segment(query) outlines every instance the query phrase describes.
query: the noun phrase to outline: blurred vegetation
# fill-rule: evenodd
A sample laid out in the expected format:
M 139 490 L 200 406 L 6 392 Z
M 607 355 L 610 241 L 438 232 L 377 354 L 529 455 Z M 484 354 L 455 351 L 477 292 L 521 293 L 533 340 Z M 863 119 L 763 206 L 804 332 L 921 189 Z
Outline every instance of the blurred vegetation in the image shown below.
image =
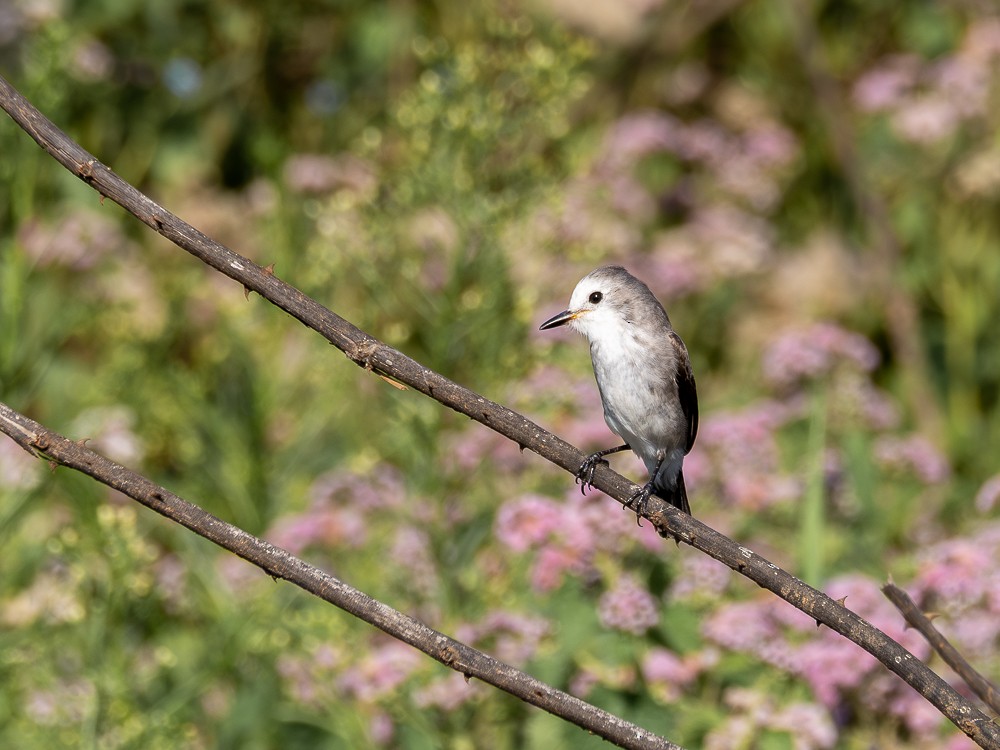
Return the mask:
M 866 2 L 566 3 L 200 2 L 16 0 L 0 6 L 0 73 L 86 149 L 176 213 L 433 369 L 524 412 L 587 450 L 610 445 L 583 342 L 534 331 L 593 266 L 622 261 L 659 294 L 692 353 L 702 404 L 702 433 L 686 467 L 695 515 L 816 584 L 850 594 L 857 610 L 891 632 L 895 621 L 866 596 L 888 573 L 947 617 L 938 620 L 988 674 L 1000 667 L 996 451 L 1000 438 L 1000 210 L 1000 20 L 988 2 Z M 967 747 L 962 738 L 880 672 L 769 605 L 692 551 L 665 544 L 602 496 L 581 498 L 569 477 L 428 400 L 365 374 L 299 325 L 172 247 L 65 172 L 8 121 L 0 145 L 0 399 L 254 533 L 263 535 L 394 606 L 688 747 Z M 0 739 L 5 747 L 598 747 L 601 742 L 442 669 L 64 469 L 52 472 L 0 440 Z M 638 480 L 640 464 L 621 458 L 615 466 Z M 843 679 L 823 659 L 854 670 Z

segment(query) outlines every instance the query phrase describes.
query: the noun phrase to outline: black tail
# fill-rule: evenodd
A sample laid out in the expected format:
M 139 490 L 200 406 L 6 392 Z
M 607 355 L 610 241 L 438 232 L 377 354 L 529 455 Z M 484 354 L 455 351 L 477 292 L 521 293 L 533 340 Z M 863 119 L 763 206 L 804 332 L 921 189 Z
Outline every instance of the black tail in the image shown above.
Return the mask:
M 682 470 L 677 475 L 676 482 L 671 486 L 664 486 L 658 485 L 654 486 L 654 494 L 661 498 L 675 507 L 690 515 L 691 511 L 687 496 L 685 484 Z

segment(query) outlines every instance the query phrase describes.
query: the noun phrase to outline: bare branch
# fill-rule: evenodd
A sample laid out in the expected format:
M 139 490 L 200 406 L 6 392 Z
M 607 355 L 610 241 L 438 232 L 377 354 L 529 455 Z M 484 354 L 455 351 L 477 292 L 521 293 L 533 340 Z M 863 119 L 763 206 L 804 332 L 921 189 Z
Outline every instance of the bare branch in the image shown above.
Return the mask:
M 449 380 L 367 334 L 259 266 L 201 233 L 138 191 L 98 161 L 43 116 L 6 81 L 0 77 L 0 106 L 43 147 L 70 171 L 186 251 L 260 295 L 324 336 L 357 364 L 406 385 L 479 422 L 574 474 L 586 456 L 579 450 L 519 414 Z M 880 630 L 832 599 L 750 550 L 652 496 L 646 516 L 660 532 L 703 551 L 862 647 L 915 689 L 983 749 L 1000 750 L 1000 728 L 918 659 Z M 599 465 L 592 484 L 624 505 L 638 487 L 606 466 Z
M 146 478 L 57 433 L 51 431 L 0 402 L 0 429 L 26 450 L 43 459 L 77 470 L 127 495 L 145 506 L 257 566 L 273 578 L 286 580 L 412 646 L 467 677 L 475 677 L 585 729 L 623 748 L 681 750 L 678 746 L 640 727 L 537 680 L 529 675 L 482 652 L 445 635 L 375 599 L 283 550 L 228 523 L 177 496 Z
M 951 643 L 940 633 L 930 620 L 917 606 L 910 596 L 902 589 L 890 582 L 883 586 L 882 592 L 900 612 L 908 624 L 922 634 L 931 646 L 973 691 L 976 695 L 996 713 L 1000 715 L 1000 691 L 986 678 L 973 668 Z

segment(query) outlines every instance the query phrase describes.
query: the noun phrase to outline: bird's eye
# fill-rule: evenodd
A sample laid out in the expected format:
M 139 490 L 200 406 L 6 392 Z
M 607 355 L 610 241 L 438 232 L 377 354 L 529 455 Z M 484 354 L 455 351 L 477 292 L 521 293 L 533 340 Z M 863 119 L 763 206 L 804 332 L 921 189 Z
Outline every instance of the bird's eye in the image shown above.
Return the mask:
M 599 291 L 595 291 L 590 294 L 589 299 L 590 303 L 597 304 L 601 302 L 603 298 L 603 294 Z

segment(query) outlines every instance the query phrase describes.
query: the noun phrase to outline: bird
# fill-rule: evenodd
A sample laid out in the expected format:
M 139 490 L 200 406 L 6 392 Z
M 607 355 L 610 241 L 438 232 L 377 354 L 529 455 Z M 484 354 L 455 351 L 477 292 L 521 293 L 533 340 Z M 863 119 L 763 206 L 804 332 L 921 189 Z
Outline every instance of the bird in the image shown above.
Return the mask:
M 646 284 L 617 264 L 596 269 L 584 277 L 572 291 L 568 308 L 540 324 L 540 331 L 566 325 L 588 338 L 593 368 L 608 427 L 624 441 L 624 445 L 595 452 L 586 458 L 575 476 L 584 494 L 592 485 L 597 464 L 606 463 L 605 456 L 631 449 L 644 462 L 650 480 L 631 496 L 626 506 L 641 516 L 647 513 L 649 497 L 654 494 L 687 514 L 691 513 L 683 475 L 683 461 L 694 445 L 698 429 L 698 409 L 696 385 L 687 348 L 673 327 L 665 310 Z

